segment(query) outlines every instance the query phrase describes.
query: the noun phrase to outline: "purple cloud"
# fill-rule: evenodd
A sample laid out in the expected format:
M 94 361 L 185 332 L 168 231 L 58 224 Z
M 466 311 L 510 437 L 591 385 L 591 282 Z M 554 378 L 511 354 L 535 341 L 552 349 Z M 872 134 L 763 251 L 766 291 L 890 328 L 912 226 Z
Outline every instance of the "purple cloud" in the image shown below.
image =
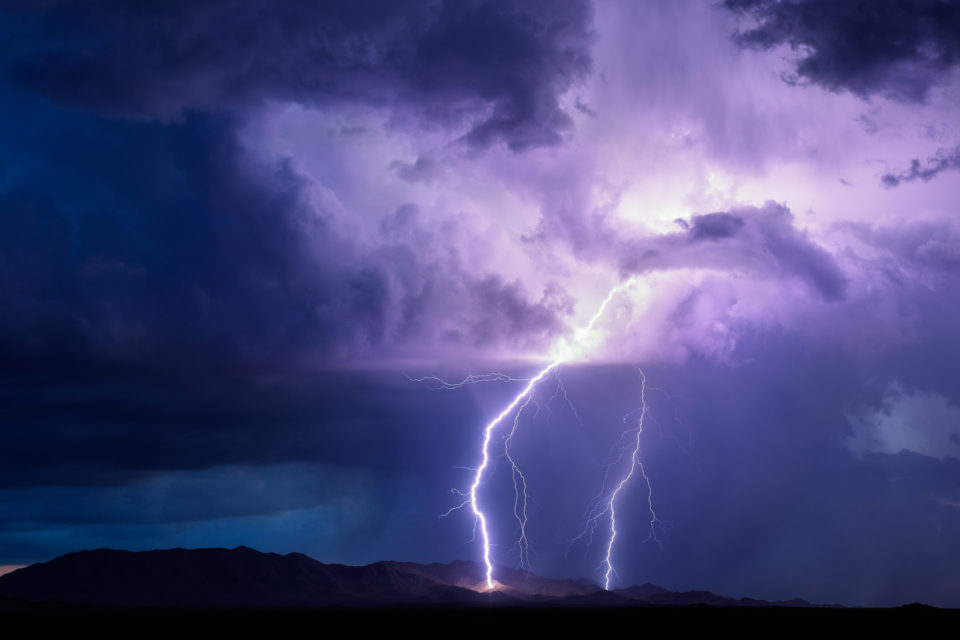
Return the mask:
M 750 16 L 757 23 L 736 34 L 737 42 L 745 47 L 768 49 L 785 44 L 798 52 L 795 83 L 801 79 L 820 85 L 832 91 L 847 90 L 864 97 L 878 93 L 905 101 L 916 102 L 925 100 L 931 88 L 944 80 L 947 72 L 960 63 L 960 10 L 956 3 L 937 0 L 881 0 L 867 3 L 850 1 L 814 0 L 728 0 L 723 4 L 730 10 Z
M 407 113 L 426 126 L 446 126 L 466 132 L 463 139 L 472 147 L 484 147 L 501 140 L 516 150 L 559 144 L 572 122 L 558 103 L 558 97 L 590 71 L 591 5 L 583 0 L 515 4 L 496 0 L 438 3 L 426 0 L 386 1 L 358 5 L 354 2 L 292 3 L 175 2 L 149 7 L 132 7 L 128 3 L 105 0 L 98 2 L 62 2 L 46 8 L 38 19 L 41 47 L 7 62 L 8 73 L 17 83 L 61 101 L 115 114 L 173 120 L 192 110 L 243 109 L 272 100 L 295 102 L 326 109 L 352 103 L 380 105 Z
M 941 149 L 923 165 L 916 157 L 911 161 L 909 169 L 896 173 L 887 173 L 882 176 L 881 180 L 885 187 L 895 187 L 904 182 L 911 182 L 919 179 L 924 182 L 931 180 L 944 171 L 960 168 L 960 146 L 950 150 Z

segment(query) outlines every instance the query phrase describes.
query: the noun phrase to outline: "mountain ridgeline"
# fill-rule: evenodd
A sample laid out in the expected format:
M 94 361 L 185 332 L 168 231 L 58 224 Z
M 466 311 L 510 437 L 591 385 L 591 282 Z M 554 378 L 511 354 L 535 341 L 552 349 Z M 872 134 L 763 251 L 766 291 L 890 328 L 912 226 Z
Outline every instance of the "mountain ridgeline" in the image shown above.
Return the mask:
M 230 549 L 177 549 L 136 552 L 102 549 L 72 553 L 0 576 L 0 597 L 9 607 L 30 604 L 106 607 L 265 608 L 348 606 L 583 606 L 587 607 L 708 605 L 713 606 L 811 606 L 804 601 L 771 602 L 728 598 L 704 591 L 674 592 L 649 584 L 611 591 L 580 581 L 546 578 L 515 569 L 497 568 L 497 589 L 485 592 L 482 565 L 466 561 L 426 564 L 385 561 L 363 566 L 325 564 L 299 553 L 286 554 L 264 553 L 245 547 Z

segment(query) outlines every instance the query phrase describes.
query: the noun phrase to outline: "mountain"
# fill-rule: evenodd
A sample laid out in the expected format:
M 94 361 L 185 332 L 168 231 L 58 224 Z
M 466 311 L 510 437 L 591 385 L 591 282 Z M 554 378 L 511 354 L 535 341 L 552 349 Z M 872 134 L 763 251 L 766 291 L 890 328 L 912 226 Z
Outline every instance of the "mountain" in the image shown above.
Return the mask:
M 470 601 L 477 596 L 475 592 L 431 579 L 420 573 L 402 570 L 397 563 L 379 563 L 358 567 L 321 563 L 298 552 L 285 555 L 263 553 L 244 547 L 232 549 L 178 549 L 138 552 L 103 549 L 70 553 L 46 563 L 32 565 L 0 577 L 0 597 L 18 598 L 34 602 L 51 601 L 64 603 L 127 606 L 243 607 L 248 606 L 289 607 L 365 603 L 373 604 L 393 602 Z
M 609 592 L 582 581 L 546 578 L 514 569 L 498 568 L 496 589 L 486 592 L 483 566 L 468 561 L 426 564 L 384 561 L 364 566 L 325 564 L 299 553 L 283 555 L 239 547 L 232 549 L 177 549 L 137 552 L 102 549 L 72 553 L 0 576 L 0 602 L 50 603 L 119 607 L 188 607 L 195 608 L 438 605 L 615 606 L 708 604 L 722 606 L 762 606 L 772 603 L 727 598 L 703 591 L 676 593 L 650 584 Z M 807 603 L 791 601 L 780 606 L 803 606 Z

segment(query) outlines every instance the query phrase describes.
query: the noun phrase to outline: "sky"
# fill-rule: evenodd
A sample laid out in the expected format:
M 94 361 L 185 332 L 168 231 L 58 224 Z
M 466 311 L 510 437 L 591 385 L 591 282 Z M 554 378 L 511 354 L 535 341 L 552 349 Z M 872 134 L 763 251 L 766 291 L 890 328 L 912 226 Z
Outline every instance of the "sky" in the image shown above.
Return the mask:
M 637 456 L 650 483 L 634 477 L 618 496 L 613 587 L 650 582 L 675 590 L 705 589 L 732 596 L 883 606 L 914 602 L 960 607 L 960 222 L 960 3 L 952 0 L 503 1 L 393 0 L 290 2 L 50 0 L 2 3 L 0 23 L 0 565 L 24 565 L 82 548 L 250 547 L 337 562 L 481 560 L 481 546 L 469 507 L 457 511 L 480 463 L 482 430 L 523 388 L 524 382 L 497 380 L 444 389 L 439 382 L 487 372 L 528 379 L 558 357 L 563 364 L 537 387 L 506 444 L 513 415 L 494 434 L 478 500 L 489 519 L 494 562 L 516 567 L 522 560 L 508 451 L 528 484 L 529 569 L 543 575 L 601 580 L 608 520 L 588 517 L 619 476 L 640 405 L 646 406 Z M 614 286 L 624 283 L 586 338 L 579 332 Z

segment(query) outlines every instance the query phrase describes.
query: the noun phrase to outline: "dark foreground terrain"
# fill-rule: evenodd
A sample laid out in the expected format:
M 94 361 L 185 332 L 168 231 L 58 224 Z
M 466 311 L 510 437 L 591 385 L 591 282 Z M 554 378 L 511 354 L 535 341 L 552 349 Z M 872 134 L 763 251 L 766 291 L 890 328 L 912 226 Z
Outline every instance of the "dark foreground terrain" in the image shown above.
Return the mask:
M 892 632 L 914 638 L 953 638 L 960 621 L 960 611 L 911 606 L 890 609 L 766 608 L 677 606 L 625 608 L 477 608 L 443 607 L 202 610 L 198 609 L 38 610 L 0 613 L 0 624 L 5 638 L 152 638 L 172 640 L 191 638 L 360 638 L 364 637 L 465 638 L 680 638 L 754 637 L 773 638 L 849 638 L 886 637 Z
M 704 605 L 719 607 L 813 607 L 801 599 L 773 602 L 746 598 L 736 599 L 704 591 L 673 592 L 650 583 L 607 592 L 594 583 L 542 577 L 528 572 L 502 567 L 496 570 L 496 588 L 487 590 L 484 568 L 477 563 L 465 561 L 425 564 L 386 561 L 362 566 L 326 564 L 299 553 L 282 555 L 240 547 L 233 549 L 177 549 L 137 552 L 102 549 L 72 553 L 0 576 L 0 609 L 4 598 L 36 604 L 81 607 L 198 609 L 256 608 L 377 607 L 577 607 L 581 608 Z
M 481 566 L 464 561 L 442 564 L 383 562 L 362 566 L 325 564 L 301 554 L 277 555 L 240 547 L 233 549 L 207 549 L 130 552 L 105 549 L 68 554 L 0 577 L 0 638 L 216 638 L 353 637 L 534 638 L 655 638 L 668 633 L 670 638 L 759 637 L 863 637 L 901 632 L 913 637 L 953 637 L 960 624 L 960 612 L 916 605 L 887 609 L 861 609 L 814 605 L 798 599 L 780 602 L 730 598 L 705 591 L 672 592 L 650 583 L 611 591 L 580 581 L 552 579 L 505 568 L 497 570 L 497 588 L 487 592 Z

